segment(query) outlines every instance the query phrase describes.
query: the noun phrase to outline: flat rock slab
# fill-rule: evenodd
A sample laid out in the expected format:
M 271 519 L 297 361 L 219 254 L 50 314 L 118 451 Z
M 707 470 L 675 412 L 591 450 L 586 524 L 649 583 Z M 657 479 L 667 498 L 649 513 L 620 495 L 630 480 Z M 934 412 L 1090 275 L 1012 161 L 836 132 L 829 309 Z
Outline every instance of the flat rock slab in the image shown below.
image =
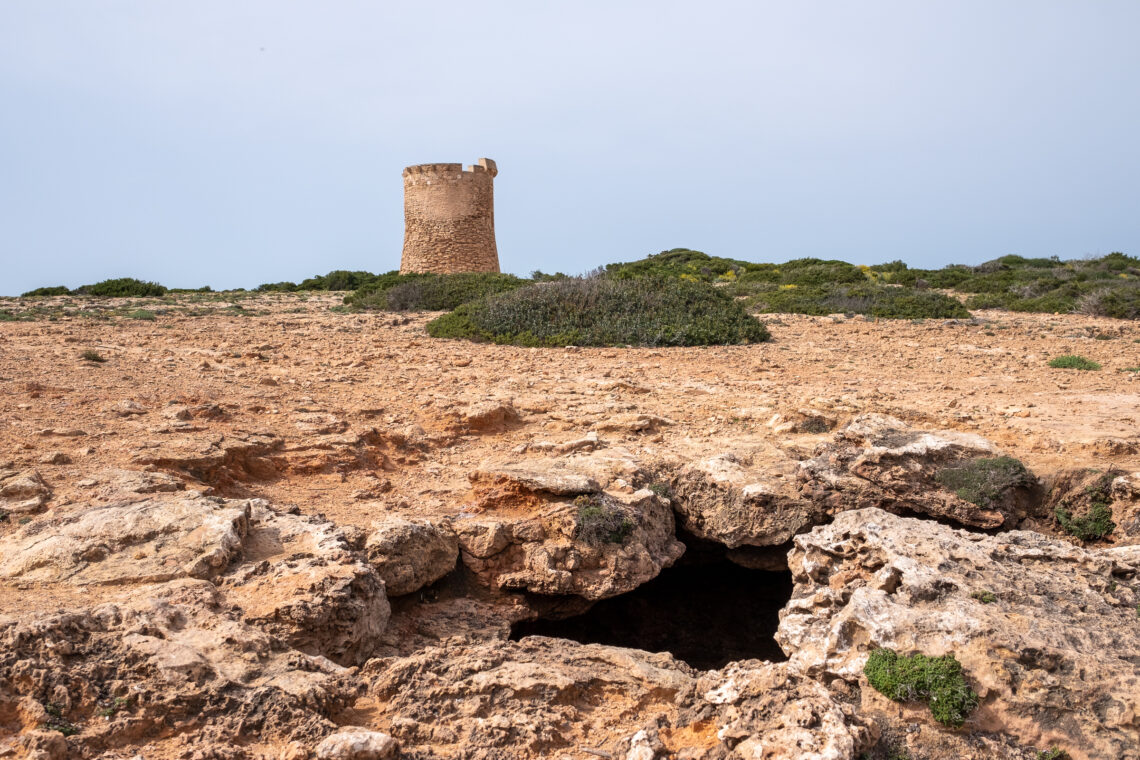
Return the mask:
M 211 578 L 223 570 L 240 549 L 248 527 L 250 505 L 247 501 L 218 499 L 194 495 L 182 497 L 166 494 L 149 499 L 89 508 L 60 517 L 43 517 L 0 539 L 0 578 L 52 583 L 91 584 L 117 584 L 164 581 L 182 577 Z

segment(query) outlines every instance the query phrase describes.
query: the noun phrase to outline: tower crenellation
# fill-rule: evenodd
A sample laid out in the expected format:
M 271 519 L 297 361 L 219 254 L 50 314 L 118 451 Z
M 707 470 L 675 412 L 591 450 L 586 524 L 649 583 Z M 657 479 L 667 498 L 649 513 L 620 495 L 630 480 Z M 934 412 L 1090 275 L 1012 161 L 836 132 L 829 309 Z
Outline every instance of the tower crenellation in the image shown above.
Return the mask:
M 400 273 L 427 272 L 446 274 L 461 272 L 500 272 L 494 231 L 493 180 L 498 173 L 494 160 L 482 158 L 469 167 L 458 163 L 437 163 L 409 166 L 403 170 L 405 205 L 405 234 Z

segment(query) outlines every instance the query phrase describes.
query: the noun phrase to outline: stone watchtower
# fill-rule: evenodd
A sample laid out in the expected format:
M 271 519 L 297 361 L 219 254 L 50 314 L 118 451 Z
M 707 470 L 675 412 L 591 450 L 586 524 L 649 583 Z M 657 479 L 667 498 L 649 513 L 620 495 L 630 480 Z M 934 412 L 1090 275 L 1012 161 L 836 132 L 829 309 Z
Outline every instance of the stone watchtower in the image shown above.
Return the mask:
M 500 272 L 494 230 L 493 195 L 493 179 L 497 174 L 495 161 L 481 157 L 473 167 L 447 163 L 414 165 L 403 170 L 405 206 L 405 233 L 400 273 L 415 273 Z

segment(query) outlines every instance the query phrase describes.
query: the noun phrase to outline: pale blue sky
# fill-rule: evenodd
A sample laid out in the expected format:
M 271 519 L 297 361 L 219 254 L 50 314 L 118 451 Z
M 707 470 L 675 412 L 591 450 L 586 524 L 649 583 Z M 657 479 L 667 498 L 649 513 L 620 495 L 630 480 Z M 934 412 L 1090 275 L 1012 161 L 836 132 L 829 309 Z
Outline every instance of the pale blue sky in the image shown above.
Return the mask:
M 343 268 L 383 271 L 398 268 L 403 226 L 401 169 L 412 163 L 497 160 L 496 227 L 504 271 L 579 271 L 680 246 L 759 262 L 814 255 L 868 264 L 899 258 L 913 265 L 975 263 L 1007 253 L 1071 258 L 1120 250 L 1140 255 L 1140 4 L 1134 0 L 788 0 L 784 2 L 592 2 L 389 2 L 262 0 L 3 0 L 0 9 L 0 293 L 130 275 L 178 286 L 246 287 Z

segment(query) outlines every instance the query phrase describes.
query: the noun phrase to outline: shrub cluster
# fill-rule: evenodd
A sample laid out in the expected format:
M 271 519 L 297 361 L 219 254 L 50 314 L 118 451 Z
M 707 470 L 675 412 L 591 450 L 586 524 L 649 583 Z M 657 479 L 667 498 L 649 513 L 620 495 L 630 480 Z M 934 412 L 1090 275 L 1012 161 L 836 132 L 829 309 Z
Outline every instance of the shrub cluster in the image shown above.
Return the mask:
M 623 544 L 633 530 L 634 525 L 625 509 L 603 495 L 580 495 L 574 502 L 578 509 L 578 517 L 574 535 L 575 539 L 594 546 L 606 543 Z
M 928 704 L 935 719 L 944 725 L 955 727 L 961 726 L 969 714 L 978 704 L 978 696 L 967 683 L 960 664 L 952 654 L 939 657 L 929 657 L 920 653 L 902 656 L 887 648 L 879 648 L 871 652 L 863 671 L 872 687 L 893 701 L 922 701 Z
M 907 287 L 894 287 L 865 282 L 860 284 L 842 284 L 798 287 L 791 284 L 782 286 L 768 285 L 753 289 L 744 283 L 730 288 L 731 293 L 744 296 L 746 305 L 762 313 L 795 313 L 813 315 L 824 315 L 836 313 L 858 314 L 879 318 L 917 319 L 924 318 L 950 319 L 971 317 L 969 311 L 957 300 L 938 292 Z
M 289 281 L 283 281 L 272 283 L 263 283 L 256 288 L 256 292 L 336 291 L 353 291 L 365 286 L 372 282 L 381 276 L 364 271 L 334 270 L 324 275 L 315 275 L 304 280 L 300 284 Z
M 139 280 L 130 277 L 104 280 L 94 284 L 82 286 L 72 291 L 74 294 L 104 297 L 142 297 L 161 296 L 167 294 L 167 288 L 157 283 Z
M 588 278 L 537 283 L 459 306 L 456 310 L 427 324 L 432 337 L 458 338 L 528 346 L 608 346 L 615 345 L 670 346 L 753 343 L 769 340 L 767 328 L 724 292 L 708 284 L 677 279 L 644 278 L 628 279 Z
M 1077 311 L 1093 315 L 1129 319 L 1140 318 L 1140 259 L 1117 252 L 1096 259 L 1064 261 L 1058 258 L 1029 258 L 1013 255 L 1001 257 L 977 266 L 952 265 L 939 270 L 910 269 L 900 262 L 871 268 L 882 281 L 907 285 L 922 281 L 935 288 L 945 288 L 971 294 L 965 305 L 971 309 L 994 308 L 1026 312 L 1067 313 Z
M 71 290 L 65 286 L 53 286 L 51 287 L 42 287 L 23 293 L 20 297 L 42 297 L 66 295 L 70 294 Z
M 1007 456 L 993 458 L 978 458 L 958 467 L 946 468 L 938 472 L 935 478 L 941 485 L 955 492 L 959 498 L 987 509 L 998 508 L 1009 492 L 1018 488 L 1032 488 L 1037 480 L 1021 461 Z
M 490 273 L 424 274 L 406 274 L 390 273 L 379 277 L 345 298 L 345 303 L 356 308 L 395 311 L 428 310 L 451 310 L 464 303 L 495 294 L 513 290 L 530 283 L 526 280 L 508 274 Z

